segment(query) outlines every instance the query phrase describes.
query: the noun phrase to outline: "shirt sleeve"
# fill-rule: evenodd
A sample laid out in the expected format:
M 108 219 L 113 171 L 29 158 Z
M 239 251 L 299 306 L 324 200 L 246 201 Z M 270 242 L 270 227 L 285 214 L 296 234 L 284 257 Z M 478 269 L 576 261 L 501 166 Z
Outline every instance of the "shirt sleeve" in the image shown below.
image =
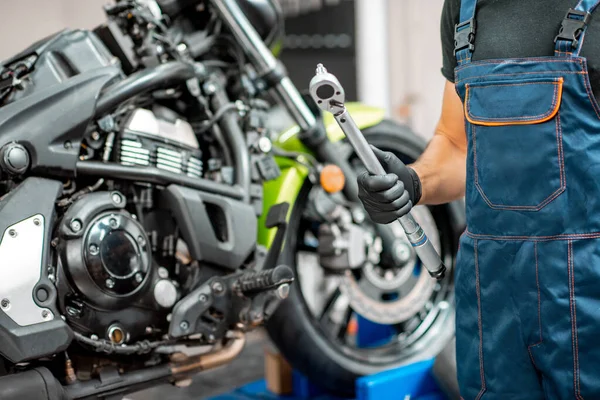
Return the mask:
M 442 47 L 443 63 L 441 71 L 444 77 L 451 82 L 454 82 L 454 70 L 457 65 L 456 59 L 454 53 L 454 28 L 458 21 L 460 14 L 460 0 L 445 0 L 443 7 L 440 25 L 441 41 Z

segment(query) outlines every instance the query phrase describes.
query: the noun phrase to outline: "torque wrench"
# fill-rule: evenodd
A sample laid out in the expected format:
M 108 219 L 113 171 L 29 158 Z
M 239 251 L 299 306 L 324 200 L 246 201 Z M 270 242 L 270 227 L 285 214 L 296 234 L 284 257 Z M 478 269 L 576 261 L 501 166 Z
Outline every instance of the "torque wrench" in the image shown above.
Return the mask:
M 345 93 L 343 87 L 335 76 L 327 71 L 322 64 L 318 64 L 315 75 L 310 82 L 309 90 L 312 97 L 320 109 L 332 113 L 335 119 L 369 173 L 376 175 L 383 175 L 387 173 L 377 158 L 360 130 L 345 107 Z M 446 268 L 439 255 L 436 251 L 423 230 L 410 213 L 391 223 L 399 223 L 405 232 L 422 263 L 432 277 L 441 280 L 445 275 Z

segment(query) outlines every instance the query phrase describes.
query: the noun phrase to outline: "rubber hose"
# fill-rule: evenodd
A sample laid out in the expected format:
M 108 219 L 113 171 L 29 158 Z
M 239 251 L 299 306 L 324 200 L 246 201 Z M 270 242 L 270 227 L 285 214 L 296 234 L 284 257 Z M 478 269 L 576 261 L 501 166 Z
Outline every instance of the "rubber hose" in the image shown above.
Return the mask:
M 165 87 L 171 86 L 177 83 L 185 81 L 195 76 L 196 70 L 192 64 L 181 62 L 169 62 L 156 67 L 143 70 L 135 73 L 123 80 L 108 88 L 99 99 L 96 105 L 96 116 L 101 116 L 112 110 L 122 103 L 133 97 L 149 91 Z
M 220 118 L 219 125 L 232 153 L 235 172 L 235 181 L 245 192 L 245 201 L 249 201 L 249 197 L 251 180 L 251 171 L 249 151 L 246 142 L 244 138 L 244 134 L 239 124 L 237 113 L 227 112 Z M 219 114 L 219 110 L 224 107 L 228 107 L 231 103 L 227 94 L 222 84 L 217 84 L 217 88 L 212 97 L 211 104 L 215 115 Z M 215 81 L 220 83 L 225 81 L 223 75 L 216 77 Z

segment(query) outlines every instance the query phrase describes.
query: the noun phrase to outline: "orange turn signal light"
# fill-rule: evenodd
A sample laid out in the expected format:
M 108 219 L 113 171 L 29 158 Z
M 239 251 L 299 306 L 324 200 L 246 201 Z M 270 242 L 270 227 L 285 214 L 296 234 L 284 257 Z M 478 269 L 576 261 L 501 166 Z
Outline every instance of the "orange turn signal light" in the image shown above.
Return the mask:
M 344 188 L 345 184 L 345 177 L 342 171 L 338 166 L 330 164 L 325 166 L 322 170 L 320 174 L 320 181 L 321 185 L 326 192 L 331 194 L 336 193 L 340 191 Z

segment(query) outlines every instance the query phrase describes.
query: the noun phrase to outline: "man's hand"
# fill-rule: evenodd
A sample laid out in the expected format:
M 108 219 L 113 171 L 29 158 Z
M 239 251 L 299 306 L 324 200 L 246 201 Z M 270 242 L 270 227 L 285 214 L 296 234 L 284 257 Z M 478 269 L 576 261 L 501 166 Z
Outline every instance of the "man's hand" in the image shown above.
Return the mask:
M 371 145 L 376 156 L 388 174 L 384 175 L 372 175 L 366 172 L 358 176 L 359 196 L 368 214 L 375 223 L 387 224 L 408 213 L 414 204 L 418 203 L 421 195 L 420 182 L 415 172 L 406 165 L 392 153 L 383 151 Z

